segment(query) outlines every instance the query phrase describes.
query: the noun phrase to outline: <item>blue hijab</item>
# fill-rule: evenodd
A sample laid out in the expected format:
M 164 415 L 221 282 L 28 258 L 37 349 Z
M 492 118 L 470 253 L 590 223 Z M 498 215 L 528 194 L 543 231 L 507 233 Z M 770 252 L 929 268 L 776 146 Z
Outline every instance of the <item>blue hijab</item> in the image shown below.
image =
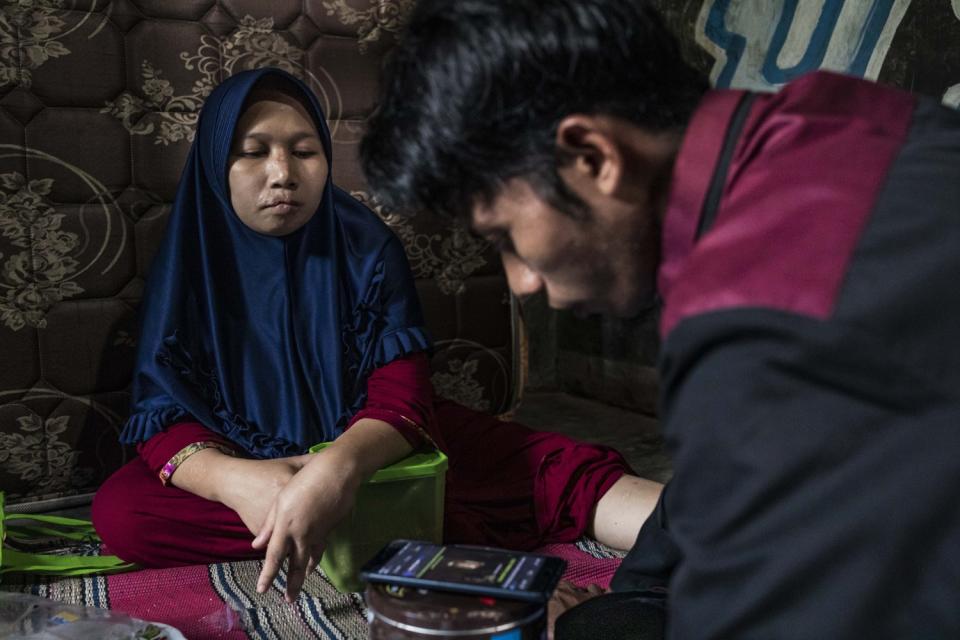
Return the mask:
M 151 266 L 141 310 L 141 330 L 132 388 L 133 411 L 120 437 L 124 443 L 142 442 L 177 421 L 195 419 L 262 459 L 299 454 L 312 444 L 336 438 L 365 401 L 367 376 L 375 368 L 405 354 L 430 348 L 406 256 L 400 243 L 376 215 L 333 184 L 329 176 L 317 214 L 300 229 L 284 237 L 265 236 L 245 226 L 233 211 L 227 183 L 228 159 L 234 132 L 247 96 L 256 83 L 267 76 L 280 76 L 302 93 L 302 100 L 316 123 L 328 162 L 332 160 L 330 135 L 316 96 L 298 79 L 277 69 L 260 69 L 236 74 L 215 89 L 205 103 L 172 209 L 165 238 Z

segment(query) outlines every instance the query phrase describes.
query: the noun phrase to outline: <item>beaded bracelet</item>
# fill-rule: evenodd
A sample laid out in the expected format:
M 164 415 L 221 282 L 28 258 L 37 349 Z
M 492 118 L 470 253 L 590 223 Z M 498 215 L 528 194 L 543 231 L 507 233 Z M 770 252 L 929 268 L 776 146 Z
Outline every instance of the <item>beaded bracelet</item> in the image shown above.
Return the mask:
M 202 442 L 198 442 L 188 445 L 175 454 L 162 468 L 158 474 L 162 484 L 167 485 L 176 469 L 188 458 L 199 451 L 210 448 L 214 448 L 227 455 L 236 456 L 236 452 L 229 447 L 215 442 L 206 441 Z

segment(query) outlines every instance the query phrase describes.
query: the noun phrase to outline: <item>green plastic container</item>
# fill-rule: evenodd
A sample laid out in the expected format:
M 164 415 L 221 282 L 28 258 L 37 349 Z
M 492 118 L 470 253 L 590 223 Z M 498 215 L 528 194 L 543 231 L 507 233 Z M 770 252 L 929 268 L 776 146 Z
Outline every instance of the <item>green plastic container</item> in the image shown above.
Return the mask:
M 359 568 L 390 541 L 401 538 L 442 542 L 443 511 L 447 458 L 441 451 L 415 453 L 376 472 L 359 490 L 354 508 L 330 533 L 320 566 L 336 588 L 342 592 L 362 591 L 363 584 L 358 575 Z M 312 453 L 319 452 L 331 443 L 322 443 L 309 448 Z

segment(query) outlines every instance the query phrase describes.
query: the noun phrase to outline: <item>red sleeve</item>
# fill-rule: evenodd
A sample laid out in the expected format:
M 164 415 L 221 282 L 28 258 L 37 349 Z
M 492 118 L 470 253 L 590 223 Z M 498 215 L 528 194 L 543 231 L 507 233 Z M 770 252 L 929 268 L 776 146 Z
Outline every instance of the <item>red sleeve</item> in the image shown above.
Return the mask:
M 349 422 L 347 429 L 360 420 L 367 418 L 381 420 L 391 425 L 416 449 L 428 441 L 433 445 L 433 440 L 429 434 L 432 430 L 434 420 L 433 411 L 433 391 L 430 379 L 430 369 L 428 357 L 423 351 L 394 360 L 372 372 L 367 382 L 367 399 L 365 405 Z
M 137 450 L 141 457 L 153 472 L 158 474 L 165 464 L 176 454 L 188 445 L 200 442 L 214 442 L 235 449 L 240 450 L 232 442 L 220 434 L 210 430 L 197 422 L 183 422 L 172 425 L 144 442 L 137 445 Z

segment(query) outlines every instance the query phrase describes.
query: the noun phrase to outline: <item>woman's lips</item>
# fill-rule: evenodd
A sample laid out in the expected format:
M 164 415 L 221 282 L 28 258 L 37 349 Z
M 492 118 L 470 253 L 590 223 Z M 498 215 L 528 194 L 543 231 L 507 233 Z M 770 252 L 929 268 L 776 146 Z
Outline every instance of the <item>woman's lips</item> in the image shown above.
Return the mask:
M 272 213 L 281 214 L 285 214 L 290 213 L 299 207 L 300 203 L 293 201 L 279 201 L 281 202 L 271 203 L 264 208 Z

